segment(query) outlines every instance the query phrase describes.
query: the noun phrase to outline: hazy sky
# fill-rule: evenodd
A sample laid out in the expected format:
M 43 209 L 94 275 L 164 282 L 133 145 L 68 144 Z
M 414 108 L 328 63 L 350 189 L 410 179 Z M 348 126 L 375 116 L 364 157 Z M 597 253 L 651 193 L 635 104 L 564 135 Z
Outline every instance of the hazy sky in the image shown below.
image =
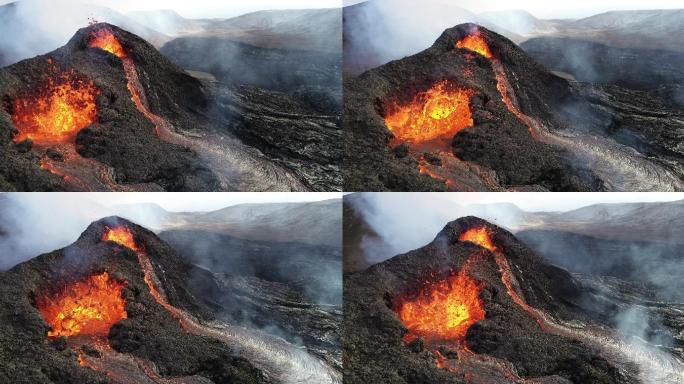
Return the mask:
M 317 201 L 337 198 L 341 198 L 342 193 L 270 193 L 266 192 L 260 193 L 180 193 L 165 192 L 161 193 L 42 193 L 54 198 L 55 204 L 59 204 L 61 198 L 65 198 L 71 201 L 78 198 L 89 199 L 105 206 L 120 204 L 143 203 L 155 203 L 170 211 L 207 211 L 219 209 L 236 204 L 247 203 L 296 202 Z
M 435 199 L 448 200 L 461 205 L 496 203 L 512 203 L 527 211 L 566 211 L 594 204 L 602 203 L 646 202 L 684 200 L 684 193 L 618 193 L 604 192 L 582 193 L 547 193 L 518 192 L 514 193 L 402 193 L 407 200 L 403 200 L 406 205 L 411 199 L 424 199 L 428 200 Z
M 434 1 L 451 4 L 478 13 L 489 11 L 517 9 L 523 9 L 540 18 L 574 18 L 590 16 L 599 13 L 614 10 L 659 9 L 675 9 L 684 8 L 684 1 L 680 0 L 586 0 L 564 1 L 534 0 L 429 0 L 424 2 Z M 364 2 L 360 0 L 344 0 L 344 6 Z M 377 1 L 398 1 L 396 0 L 373 0 Z
M 282 9 L 333 8 L 342 6 L 342 0 L 143 0 L 82 0 L 82 2 L 104 6 L 125 13 L 132 11 L 147 10 L 170 9 L 175 11 L 185 17 L 194 18 L 201 18 L 205 17 L 216 18 L 232 17 L 251 12 L 261 10 Z M 18 0 L 21 1 L 63 3 L 67 6 L 73 6 L 74 1 L 70 0 Z M 14 0 L 0 0 L 0 5 L 16 1 Z

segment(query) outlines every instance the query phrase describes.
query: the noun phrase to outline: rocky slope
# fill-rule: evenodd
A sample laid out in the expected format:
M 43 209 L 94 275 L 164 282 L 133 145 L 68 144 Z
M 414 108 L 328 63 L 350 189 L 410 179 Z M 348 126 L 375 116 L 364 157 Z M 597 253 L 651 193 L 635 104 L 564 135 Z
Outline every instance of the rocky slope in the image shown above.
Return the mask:
M 560 268 L 548 264 L 508 232 L 479 219 L 468 217 L 450 223 L 426 246 L 377 264 L 362 272 L 347 275 L 345 281 L 345 382 L 356 383 L 379 381 L 390 383 L 459 383 L 474 382 L 521 383 L 629 383 L 652 382 L 656 374 L 662 382 L 674 383 L 682 377 L 684 366 L 677 350 L 634 341 L 615 324 L 621 313 L 632 304 L 642 303 L 646 318 L 665 315 L 667 325 L 658 331 L 672 343 L 682 324 L 677 305 L 656 304 L 657 300 L 647 291 L 617 280 L 577 277 Z M 445 316 L 457 317 L 450 327 L 443 327 L 439 316 L 439 300 L 445 300 L 456 308 Z M 447 333 L 456 327 L 462 334 Z M 405 309 L 406 303 L 413 303 L 413 308 Z M 431 326 L 421 329 L 421 321 Z M 429 305 L 437 305 L 431 313 Z
M 683 127 L 678 117 L 682 113 L 675 105 L 662 103 L 647 92 L 629 90 L 617 86 L 601 87 L 572 83 L 549 72 L 512 42 L 497 34 L 470 23 L 447 29 L 431 47 L 416 55 L 392 62 L 358 76 L 345 78 L 345 185 L 347 190 L 451 190 L 462 191 L 533 190 L 574 191 L 578 190 L 655 191 L 682 190 L 682 154 L 677 145 Z M 428 108 L 427 115 L 438 110 L 432 98 L 445 87 L 451 91 L 450 98 L 463 97 L 463 104 L 451 100 L 454 110 L 444 117 L 426 117 L 424 122 L 397 128 L 400 114 L 411 108 Z M 484 55 L 461 45 L 474 40 L 486 48 Z M 443 132 L 428 127 L 416 128 L 421 124 L 441 125 L 441 119 L 451 119 Z M 413 136 L 407 139 L 396 136 L 403 130 Z

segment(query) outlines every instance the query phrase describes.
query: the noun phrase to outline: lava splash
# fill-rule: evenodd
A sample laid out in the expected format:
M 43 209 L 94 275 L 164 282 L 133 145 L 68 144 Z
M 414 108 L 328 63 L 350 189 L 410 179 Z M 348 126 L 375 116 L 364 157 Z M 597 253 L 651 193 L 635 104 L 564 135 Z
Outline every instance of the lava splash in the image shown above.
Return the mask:
M 94 48 L 98 48 L 108 52 L 120 58 L 128 57 L 125 50 L 120 42 L 116 37 L 111 29 L 107 28 L 102 28 L 98 30 L 91 32 L 90 37 L 89 43 L 89 47 Z
M 402 322 L 408 329 L 407 339 L 414 339 L 420 336 L 429 341 L 446 341 L 461 342 L 470 326 L 485 318 L 484 306 L 480 298 L 481 286 L 462 269 L 459 273 L 437 282 L 428 284 L 418 294 L 416 298 L 402 298 L 397 308 L 397 312 Z
M 106 228 L 106 229 L 102 237 L 102 241 L 111 241 L 135 251 L 139 251 L 140 248 L 135 241 L 133 233 L 128 227 L 124 226 L 118 226 L 113 228 Z
M 65 143 L 72 141 L 80 130 L 97 122 L 98 109 L 96 103 L 96 99 L 100 92 L 93 82 L 72 70 L 68 71 L 61 71 L 53 66 L 43 83 L 15 100 L 13 104 L 12 121 L 20 132 L 13 138 L 16 143 L 30 138 L 34 143 L 43 144 Z
M 464 241 L 473 243 L 481 246 L 493 252 L 497 252 L 497 247 L 492 243 L 491 236 L 487 228 L 483 227 L 475 227 L 467 230 L 460 235 L 459 241 Z
M 457 87 L 445 80 L 436 84 L 426 91 L 418 94 L 408 103 L 404 104 L 394 103 L 388 107 L 385 119 L 386 124 L 400 142 L 405 142 L 413 144 L 419 144 L 442 139 L 448 147 L 453 136 L 459 131 L 473 125 L 473 120 L 470 105 L 470 97 L 475 93 L 471 90 Z
M 476 31 L 456 43 L 456 47 L 466 49 L 477 53 L 489 59 L 493 59 L 493 56 L 486 41 L 478 31 Z
M 48 295 L 40 296 L 37 300 L 37 306 L 44 319 L 53 328 L 48 333 L 48 337 L 66 337 L 78 335 L 101 336 L 106 336 L 113 325 L 118 322 L 128 317 L 125 308 L 126 302 L 122 297 L 122 291 L 126 284 L 112 279 L 108 273 L 104 273 L 91 276 L 84 280 L 67 285 L 63 291 L 53 296 Z

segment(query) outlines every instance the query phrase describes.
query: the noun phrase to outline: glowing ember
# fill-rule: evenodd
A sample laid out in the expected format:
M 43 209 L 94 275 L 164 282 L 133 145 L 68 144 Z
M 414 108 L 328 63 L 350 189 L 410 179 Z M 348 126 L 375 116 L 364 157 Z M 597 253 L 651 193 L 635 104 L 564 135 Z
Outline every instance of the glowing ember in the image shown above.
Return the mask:
M 459 341 L 463 339 L 469 327 L 484 318 L 485 314 L 482 301 L 479 297 L 481 287 L 462 270 L 457 275 L 453 275 L 442 281 L 428 285 L 420 291 L 418 297 L 414 299 L 403 299 L 399 306 L 397 311 L 402 322 L 409 330 L 410 334 L 415 337 L 422 337 L 428 340 L 442 340 Z
M 446 81 L 441 81 L 426 91 L 418 94 L 408 104 L 400 105 L 396 103 L 389 108 L 385 120 L 387 126 L 400 141 L 412 143 L 421 143 L 437 139 L 445 139 L 450 143 L 451 138 L 459 131 L 473 125 L 473 121 L 470 106 L 470 98 L 474 93 L 470 90 L 452 86 Z
M 126 284 L 112 280 L 107 271 L 99 275 L 92 276 L 83 281 L 73 283 L 69 285 L 60 293 L 54 296 L 44 296 L 37 299 L 37 306 L 43 317 L 52 328 L 48 333 L 48 337 L 55 337 L 81 335 L 103 336 L 108 334 L 109 330 L 115 323 L 127 318 L 127 313 L 125 309 L 126 302 L 122 297 L 122 291 Z
M 466 49 L 472 51 L 481 55 L 489 59 L 493 57 L 488 45 L 485 39 L 481 35 L 478 30 L 477 32 L 467 36 L 461 40 L 456 43 L 456 47 Z
M 459 241 L 465 241 L 474 243 L 479 245 L 493 252 L 497 251 L 497 249 L 492 242 L 490 234 L 488 230 L 484 227 L 479 227 L 477 228 L 472 228 L 462 233 L 459 238 Z
M 38 144 L 64 143 L 73 140 L 77 133 L 82 129 L 97 122 L 97 112 L 96 99 L 100 92 L 91 81 L 77 74 L 73 71 L 52 74 L 38 87 L 14 101 L 12 119 L 19 132 L 14 138 L 15 143 L 28 139 Z
M 98 48 L 108 52 L 120 58 L 123 58 L 127 56 L 126 52 L 123 47 L 110 28 L 102 28 L 96 31 L 90 33 L 89 47 L 94 48 Z
M 132 231 L 127 227 L 123 226 L 119 226 L 114 228 L 107 228 L 101 239 L 104 241 L 111 241 L 128 248 L 136 251 L 140 249 L 136 243 Z

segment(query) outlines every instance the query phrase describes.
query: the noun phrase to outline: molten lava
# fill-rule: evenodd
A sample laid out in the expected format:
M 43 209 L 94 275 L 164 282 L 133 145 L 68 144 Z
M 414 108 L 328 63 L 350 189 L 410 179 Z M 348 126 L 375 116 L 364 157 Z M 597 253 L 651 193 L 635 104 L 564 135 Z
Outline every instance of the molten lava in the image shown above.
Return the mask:
M 497 250 L 492 241 L 489 231 L 484 227 L 478 227 L 469 229 L 461 234 L 458 241 L 465 241 L 474 243 L 479 245 L 495 253 Z
M 409 329 L 409 335 L 413 337 L 422 337 L 429 341 L 438 340 L 460 342 L 464 337 L 469 327 L 484 318 L 485 314 L 483 304 L 479 296 L 482 287 L 476 282 L 462 269 L 459 273 L 439 282 L 429 284 L 421 290 L 415 299 L 406 298 L 402 299 L 397 311 L 402 322 Z
M 441 81 L 426 91 L 418 94 L 409 103 L 401 105 L 395 103 L 389 107 L 385 119 L 386 125 L 400 141 L 416 144 L 427 142 L 437 139 L 443 139 L 450 145 L 451 139 L 459 131 L 474 124 L 470 107 L 470 98 L 473 94 L 472 90 L 452 86 L 448 81 Z
M 481 35 L 478 30 L 476 32 L 472 34 L 467 36 L 461 40 L 456 43 L 456 47 L 466 49 L 472 51 L 481 55 L 489 59 L 494 58 L 485 39 Z
M 126 284 L 112 279 L 107 272 L 91 276 L 84 280 L 70 284 L 61 292 L 53 296 L 45 295 L 37 299 L 37 306 L 44 319 L 53 329 L 47 333 L 49 337 L 67 337 L 77 335 L 106 336 L 113 325 L 119 321 L 127 318 L 127 313 L 125 309 L 126 302 L 122 297 L 122 291 Z
M 96 99 L 100 92 L 93 82 L 77 74 L 74 70 L 61 72 L 54 67 L 44 83 L 33 90 L 15 100 L 13 106 L 12 121 L 20 132 L 13 138 L 16 143 L 30 138 L 36 144 L 52 144 L 72 141 L 80 130 L 97 122 L 97 111 Z
M 123 58 L 127 56 L 126 52 L 120 42 L 113 33 L 110 28 L 102 28 L 98 30 L 91 32 L 90 37 L 89 43 L 89 47 L 94 48 L 98 48 L 108 52 L 120 58 Z
M 534 119 L 524 114 L 517 105 L 512 88 L 508 80 L 503 63 L 498 59 L 493 56 L 487 42 L 477 29 L 473 34 L 467 36 L 456 43 L 456 47 L 469 50 L 490 59 L 491 65 L 497 81 L 497 87 L 502 99 L 508 110 L 516 116 L 521 122 L 527 126 L 530 133 L 534 138 L 538 138 L 541 128 L 539 123 Z
M 136 243 L 132 231 L 128 227 L 122 226 L 111 228 L 107 228 L 105 232 L 102 237 L 102 241 L 111 241 L 135 251 L 141 250 L 140 248 Z

